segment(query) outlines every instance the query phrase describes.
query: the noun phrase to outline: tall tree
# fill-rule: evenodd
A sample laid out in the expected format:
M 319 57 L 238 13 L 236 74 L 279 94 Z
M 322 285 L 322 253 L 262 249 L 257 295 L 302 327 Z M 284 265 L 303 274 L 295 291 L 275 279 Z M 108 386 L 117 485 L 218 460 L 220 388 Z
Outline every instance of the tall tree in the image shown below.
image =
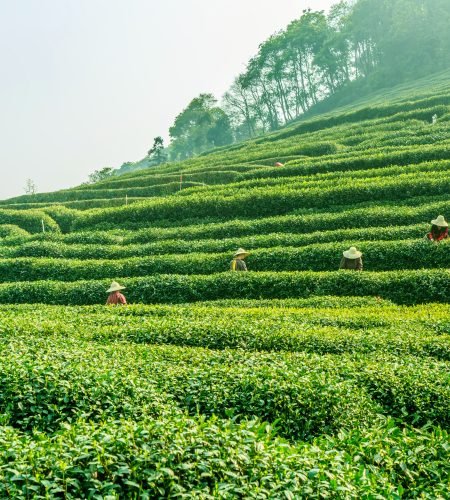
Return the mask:
M 167 152 L 165 151 L 163 138 L 160 135 L 154 138 L 153 146 L 148 152 L 148 157 L 151 165 L 158 165 L 167 161 Z
M 171 158 L 175 160 L 184 159 L 213 147 L 224 145 L 231 143 L 233 139 L 230 122 L 229 118 L 223 110 L 217 106 L 217 101 L 212 94 L 201 94 L 192 100 L 189 104 L 176 118 L 173 126 L 169 129 L 169 133 L 172 140 L 170 147 Z

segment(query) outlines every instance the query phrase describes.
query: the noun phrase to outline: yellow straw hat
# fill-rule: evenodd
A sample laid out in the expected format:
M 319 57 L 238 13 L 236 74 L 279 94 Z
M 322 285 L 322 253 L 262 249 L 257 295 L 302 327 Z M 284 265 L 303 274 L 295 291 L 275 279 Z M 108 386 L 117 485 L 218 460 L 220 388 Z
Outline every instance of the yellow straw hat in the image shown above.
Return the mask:
M 110 287 L 106 292 L 107 293 L 111 293 L 113 292 L 122 290 L 126 288 L 127 287 L 122 286 L 117 282 L 113 281 Z
M 234 257 L 241 256 L 241 255 L 248 256 L 249 254 L 250 253 L 241 248 L 240 248 L 235 252 Z
M 437 218 L 431 221 L 431 224 L 435 225 L 439 227 L 448 227 L 448 224 L 445 219 L 443 215 L 439 215 Z
M 359 251 L 355 248 L 357 247 L 350 247 L 350 249 L 346 251 L 343 252 L 343 256 L 349 259 L 356 259 L 361 257 L 362 256 L 362 252 Z

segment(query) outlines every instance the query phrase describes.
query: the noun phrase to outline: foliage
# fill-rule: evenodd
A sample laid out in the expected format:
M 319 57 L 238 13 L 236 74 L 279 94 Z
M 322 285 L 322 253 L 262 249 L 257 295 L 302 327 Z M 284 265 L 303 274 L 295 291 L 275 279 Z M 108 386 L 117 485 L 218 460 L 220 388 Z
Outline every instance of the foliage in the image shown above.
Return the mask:
M 160 135 L 154 138 L 153 146 L 150 149 L 147 154 L 150 161 L 152 165 L 158 165 L 165 162 L 167 159 L 167 152 L 165 151 L 163 138 Z
M 42 222 L 44 222 L 46 231 L 59 232 L 60 229 L 57 223 L 48 215 L 45 212 L 37 210 L 28 210 L 24 211 L 4 209 L 0 209 L 0 225 L 7 224 L 15 225 L 30 233 L 35 233 L 42 232 Z
M 449 270 L 418 270 L 414 271 L 365 272 L 359 273 L 342 271 L 320 272 L 262 272 L 245 274 L 228 272 L 211 275 L 158 275 L 124 279 L 120 279 L 129 289 L 127 296 L 131 302 L 152 303 L 179 303 L 228 298 L 275 298 L 308 297 L 312 295 L 367 296 L 380 296 L 401 304 L 411 304 L 434 301 L 448 302 L 449 292 L 447 285 Z M 37 303 L 82 305 L 103 303 L 106 299 L 105 292 L 112 280 L 82 280 L 73 282 L 53 281 L 26 281 L 0 284 L 0 303 Z M 74 271 L 65 271 L 64 262 L 51 261 L 53 272 L 58 271 L 70 279 Z M 31 268 L 23 267 L 22 280 L 27 278 Z M 117 269 L 112 265 L 111 270 Z M 89 270 L 95 269 L 92 265 Z
M 172 140 L 169 148 L 169 152 L 171 160 L 177 160 L 184 159 L 216 146 L 222 146 L 232 142 L 232 134 L 229 119 L 225 112 L 221 108 L 217 106 L 217 102 L 212 94 L 200 94 L 197 98 L 193 99 L 182 113 L 177 116 L 173 125 L 168 131 Z
M 423 238 L 438 213 L 449 219 L 449 93 L 447 72 L 358 101 L 338 112 L 296 122 L 269 135 L 200 154 L 183 162 L 154 165 L 152 169 L 57 192 L 5 200 L 0 207 L 0 356 L 0 496 L 15 498 L 169 498 L 448 498 L 450 400 L 449 243 L 432 244 Z M 311 11 L 289 28 L 289 44 L 308 59 L 302 61 L 320 98 L 322 77 L 338 86 L 344 77 L 346 50 L 344 27 L 352 13 L 343 2 L 327 16 Z M 252 62 L 252 74 L 264 80 L 268 98 L 275 85 L 285 85 L 287 76 L 279 77 L 283 47 L 277 35 L 260 49 L 265 60 Z M 363 250 L 364 272 L 337 271 L 341 255 L 352 244 Z M 126 287 L 127 307 L 105 307 L 106 291 L 114 278 Z M 250 250 L 248 274 L 227 272 L 234 251 L 241 246 Z M 257 119 L 269 126 L 282 122 L 273 109 Z M 369 47 L 365 44 L 355 60 L 361 73 L 370 61 L 357 60 Z M 250 126 L 256 131 L 260 125 L 252 119 L 240 129 Z M 380 61 L 371 73 L 376 79 Z M 312 93 L 298 97 L 312 100 Z
M 88 183 L 93 184 L 108 178 L 114 174 L 114 169 L 113 169 L 109 167 L 105 167 L 103 168 L 95 171 L 89 175 Z

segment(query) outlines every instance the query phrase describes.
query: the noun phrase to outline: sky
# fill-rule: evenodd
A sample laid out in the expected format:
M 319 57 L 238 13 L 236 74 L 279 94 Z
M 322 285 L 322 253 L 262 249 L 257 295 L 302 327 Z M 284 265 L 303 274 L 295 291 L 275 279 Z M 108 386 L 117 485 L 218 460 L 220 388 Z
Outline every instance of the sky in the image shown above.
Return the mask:
M 24 194 L 27 179 L 33 179 L 38 193 L 71 187 L 86 181 L 90 173 L 104 167 L 118 168 L 124 162 L 142 159 L 158 134 L 166 138 L 175 118 L 195 96 L 203 92 L 213 93 L 219 99 L 257 51 L 260 43 L 298 17 L 304 9 L 326 10 L 337 0 L 0 0 L 0 172 L 0 199 Z

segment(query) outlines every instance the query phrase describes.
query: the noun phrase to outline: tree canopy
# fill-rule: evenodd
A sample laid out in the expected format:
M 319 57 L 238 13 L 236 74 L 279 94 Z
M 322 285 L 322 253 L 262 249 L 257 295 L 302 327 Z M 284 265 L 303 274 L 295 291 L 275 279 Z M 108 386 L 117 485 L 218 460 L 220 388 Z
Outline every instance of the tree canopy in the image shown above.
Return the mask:
M 305 10 L 300 17 L 262 43 L 256 55 L 250 59 L 244 72 L 238 75 L 224 96 L 220 106 L 212 94 L 200 94 L 178 115 L 169 131 L 171 143 L 168 149 L 171 160 L 181 160 L 215 147 L 246 139 L 275 129 L 297 118 L 332 96 L 339 95 L 349 89 L 354 93 L 355 83 L 367 91 L 391 86 L 411 78 L 415 78 L 450 67 L 450 0 L 341 0 L 332 7 L 329 12 Z

